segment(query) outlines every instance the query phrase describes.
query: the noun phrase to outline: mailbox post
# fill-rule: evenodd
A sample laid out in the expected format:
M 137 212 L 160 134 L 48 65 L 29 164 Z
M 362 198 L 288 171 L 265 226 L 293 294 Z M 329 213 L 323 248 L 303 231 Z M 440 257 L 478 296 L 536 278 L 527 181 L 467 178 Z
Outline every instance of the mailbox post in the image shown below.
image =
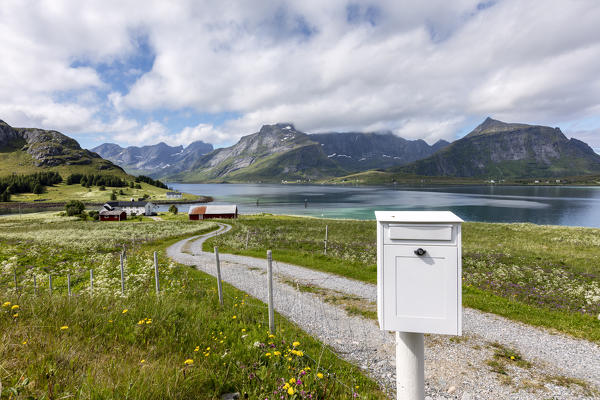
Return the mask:
M 380 329 L 396 332 L 397 399 L 420 400 L 424 399 L 424 333 L 462 335 L 461 224 L 462 220 L 453 213 L 445 211 L 376 211 L 377 227 L 377 304 Z

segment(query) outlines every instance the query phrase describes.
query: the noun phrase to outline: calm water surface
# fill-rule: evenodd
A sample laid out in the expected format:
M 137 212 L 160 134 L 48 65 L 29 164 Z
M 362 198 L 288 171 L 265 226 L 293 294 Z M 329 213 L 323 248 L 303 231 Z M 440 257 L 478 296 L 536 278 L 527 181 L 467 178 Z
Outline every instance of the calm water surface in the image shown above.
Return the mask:
M 450 210 L 467 221 L 504 222 L 529 222 L 541 224 L 600 227 L 600 187 L 520 186 L 497 186 L 483 185 L 479 186 L 377 187 L 357 187 L 314 185 L 223 184 L 191 184 L 169 183 L 175 189 L 189 193 L 213 196 L 215 204 L 237 204 L 240 213 L 255 213 L 264 212 L 278 214 L 305 215 L 332 218 L 374 219 L 374 210 Z M 188 205 L 179 205 L 180 212 L 187 212 Z M 169 206 L 161 206 L 161 211 L 166 211 Z

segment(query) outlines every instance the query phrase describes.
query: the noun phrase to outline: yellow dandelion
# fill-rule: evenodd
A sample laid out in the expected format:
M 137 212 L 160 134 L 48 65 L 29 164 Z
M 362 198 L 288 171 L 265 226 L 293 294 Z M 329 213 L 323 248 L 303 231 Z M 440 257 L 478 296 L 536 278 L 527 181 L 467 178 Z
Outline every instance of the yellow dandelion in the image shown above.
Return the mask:
M 236 319 L 237 317 L 235 314 L 233 317 L 232 315 L 232 319 Z
M 268 336 L 269 338 L 273 338 L 276 336 L 272 334 L 269 334 Z
M 288 362 L 289 361 L 292 361 L 292 358 L 291 357 L 287 357 Z
M 15 304 L 15 306 L 14 304 L 11 308 L 11 310 L 15 310 L 20 308 L 20 306 Z
M 510 356 L 511 361 L 512 360 L 515 360 L 515 357 L 514 356 Z
M 359 385 L 357 385 L 356 384 L 355 389 L 359 389 Z
M 142 364 L 146 362 L 146 361 L 147 360 L 143 359 L 141 360 L 140 361 L 141 365 Z
M 113 323 L 113 320 L 108 320 L 109 323 Z
M 319 372 L 318 374 L 317 372 L 317 378 L 322 379 L 323 378 L 323 374 Z
M 3 307 L 7 307 L 11 305 L 11 302 L 7 301 L 2 304 Z
M 124 309 L 122 312 L 122 314 L 126 314 L 128 311 L 128 309 Z
M 194 352 L 198 352 L 199 350 L 199 346 L 196 346 L 194 350 Z
M 207 352 L 207 353 L 204 354 L 205 357 L 207 357 L 211 354 Z
M 22 342 L 22 345 L 26 345 L 28 343 L 26 339 L 25 341 Z
M 145 323 L 144 320 L 140 320 L 139 322 L 138 320 L 138 325 L 143 325 Z
M 193 359 L 186 359 L 184 362 L 185 365 L 193 365 L 194 361 Z
M 13 318 L 17 318 L 19 315 L 20 314 L 17 313 L 13 314 Z
M 290 377 L 289 383 L 292 384 L 296 383 L 296 380 L 293 376 L 291 379 Z
M 246 332 L 246 330 L 247 329 L 243 328 L 242 327 L 241 332 Z
M 62 326 L 61 325 L 60 330 L 67 330 L 70 328 L 66 325 Z
M 274 351 L 273 355 L 274 354 L 276 356 L 277 356 L 281 355 L 281 352 L 279 351 Z
M 265 356 L 270 357 L 271 355 L 270 351 L 269 353 L 268 351 L 265 355 Z
M 146 324 L 151 324 L 152 323 L 152 319 L 147 319 L 146 322 Z
M 287 389 L 287 392 L 289 395 L 293 395 L 295 392 L 295 390 L 291 387 Z
M 300 345 L 300 342 L 296 341 L 295 341 L 292 343 L 293 347 L 296 347 Z

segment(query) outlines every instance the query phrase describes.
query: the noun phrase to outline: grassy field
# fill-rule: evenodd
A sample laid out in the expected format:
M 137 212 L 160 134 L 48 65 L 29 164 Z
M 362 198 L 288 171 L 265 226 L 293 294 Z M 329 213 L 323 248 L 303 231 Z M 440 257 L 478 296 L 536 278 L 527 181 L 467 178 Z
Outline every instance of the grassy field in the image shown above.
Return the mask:
M 464 223 L 463 228 L 463 305 L 534 325 L 545 327 L 600 343 L 600 250 L 600 229 L 512 224 Z M 219 251 L 265 258 L 266 249 L 272 249 L 274 259 L 334 273 L 370 283 L 376 283 L 376 238 L 374 221 L 331 220 L 295 217 L 261 215 L 244 217 L 231 221 L 224 221 L 235 227 L 229 233 L 208 240 L 204 245 L 207 251 L 218 245 Z M 329 227 L 328 255 L 323 254 L 325 225 Z
M 217 302 L 215 279 L 188 267 L 172 264 L 165 258 L 165 248 L 181 237 L 214 229 L 215 225 L 207 222 L 186 222 L 180 216 L 168 221 L 126 224 L 83 221 L 44 213 L 19 217 L 0 217 L 0 366 L 1 398 L 35 398 L 56 399 L 73 398 L 186 399 L 190 398 L 219 399 L 223 393 L 239 392 L 243 398 L 294 398 L 385 398 L 374 382 L 364 377 L 357 368 L 339 359 L 326 347 L 278 315 L 276 321 L 277 331 L 272 335 L 266 330 L 267 314 L 264 304 L 225 284 L 225 304 L 222 309 Z M 124 244 L 127 248 L 125 296 L 121 296 L 118 254 Z M 152 251 L 158 251 L 162 293 L 157 297 L 154 293 Z M 68 298 L 65 277 L 68 272 L 72 275 L 73 296 Z M 93 267 L 95 276 L 94 291 L 89 290 L 89 272 Z M 47 289 L 49 272 L 53 274 L 54 291 L 51 296 Z M 19 291 L 15 293 L 12 273 L 18 271 Z M 33 294 L 33 275 L 37 276 L 38 294 Z
M 149 196 L 149 201 L 156 200 L 167 200 L 166 193 L 168 190 L 160 188 L 141 182 L 141 189 L 129 188 L 130 187 L 117 188 L 107 187 L 105 191 L 96 186 L 89 188 L 84 187 L 79 184 L 67 185 L 63 183 L 48 187 L 45 193 L 38 195 L 31 193 L 17 194 L 11 195 L 11 201 L 16 202 L 38 202 L 41 200 L 49 202 L 59 202 L 71 200 L 79 200 L 88 203 L 99 203 L 109 201 L 113 190 L 117 192 L 117 200 L 121 200 L 128 201 L 132 198 L 138 199 L 144 196 L 145 194 Z M 187 194 L 183 194 L 182 200 L 196 200 L 198 196 Z M 119 194 L 120 190 L 124 194 Z

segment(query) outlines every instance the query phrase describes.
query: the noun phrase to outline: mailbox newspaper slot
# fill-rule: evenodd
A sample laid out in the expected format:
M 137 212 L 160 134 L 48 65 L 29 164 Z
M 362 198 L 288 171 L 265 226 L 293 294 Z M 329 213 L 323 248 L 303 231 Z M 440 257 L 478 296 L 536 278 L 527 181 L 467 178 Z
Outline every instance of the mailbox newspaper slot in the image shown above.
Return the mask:
M 461 226 L 462 220 L 451 212 L 439 211 L 395 212 L 376 211 L 377 223 L 378 318 L 381 329 L 402 332 L 426 333 L 460 335 L 462 331 L 461 283 Z

